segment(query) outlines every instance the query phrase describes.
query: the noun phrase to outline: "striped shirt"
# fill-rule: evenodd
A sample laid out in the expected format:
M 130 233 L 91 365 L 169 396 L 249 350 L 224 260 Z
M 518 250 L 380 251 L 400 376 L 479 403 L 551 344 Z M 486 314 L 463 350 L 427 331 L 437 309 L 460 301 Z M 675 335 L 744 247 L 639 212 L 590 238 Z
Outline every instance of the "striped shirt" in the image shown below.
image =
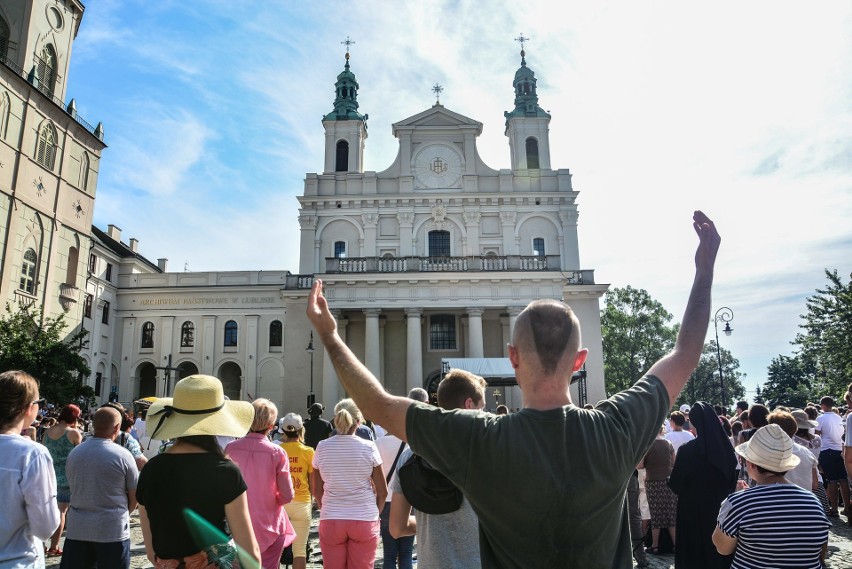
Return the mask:
M 731 569 L 773 568 L 778 569 L 820 569 L 819 554 L 822 545 L 827 542 L 830 524 L 819 502 L 812 493 L 792 484 L 769 484 L 758 486 L 730 495 L 721 505 L 718 521 L 721 531 L 731 537 L 736 537 L 738 541 Z
M 320 442 L 314 455 L 313 464 L 314 469 L 319 470 L 323 483 L 323 493 L 320 519 L 373 521 L 378 520 L 379 516 L 375 492 L 371 483 L 371 478 L 374 467 L 382 465 L 381 457 L 375 443 L 353 435 L 342 435 L 338 434 Z

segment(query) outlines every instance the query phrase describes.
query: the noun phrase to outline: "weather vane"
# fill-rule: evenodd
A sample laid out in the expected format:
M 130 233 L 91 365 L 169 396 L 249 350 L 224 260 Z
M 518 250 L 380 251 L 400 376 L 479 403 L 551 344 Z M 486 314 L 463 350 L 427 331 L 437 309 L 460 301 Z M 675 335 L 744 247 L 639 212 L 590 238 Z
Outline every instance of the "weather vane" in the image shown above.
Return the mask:
M 432 86 L 431 91 L 435 93 L 436 97 L 436 105 L 440 103 L 440 99 L 439 101 L 440 95 L 444 89 L 440 84 L 436 83 L 435 83 L 433 87 Z

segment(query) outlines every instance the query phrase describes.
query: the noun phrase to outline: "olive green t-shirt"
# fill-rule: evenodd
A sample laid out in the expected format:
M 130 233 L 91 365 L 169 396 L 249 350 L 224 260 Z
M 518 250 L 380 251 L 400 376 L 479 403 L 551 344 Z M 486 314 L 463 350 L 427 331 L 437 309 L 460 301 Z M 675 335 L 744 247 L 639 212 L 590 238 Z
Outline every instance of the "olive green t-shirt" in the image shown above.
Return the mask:
M 544 411 L 525 409 L 513 414 L 501 416 L 475 411 L 449 411 L 414 402 L 407 411 L 406 430 L 410 447 L 462 489 L 479 518 L 482 568 L 491 569 L 538 569 L 574 567 L 609 569 L 633 567 L 625 493 L 629 478 L 655 438 L 669 406 L 669 395 L 658 377 L 646 376 L 629 389 L 598 403 L 593 411 L 570 406 Z

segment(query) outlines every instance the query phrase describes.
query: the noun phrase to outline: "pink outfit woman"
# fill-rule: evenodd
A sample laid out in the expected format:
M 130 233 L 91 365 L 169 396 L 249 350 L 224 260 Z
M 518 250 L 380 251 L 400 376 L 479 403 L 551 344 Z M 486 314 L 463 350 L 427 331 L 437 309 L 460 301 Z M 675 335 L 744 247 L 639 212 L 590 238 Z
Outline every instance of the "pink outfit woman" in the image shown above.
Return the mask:
M 283 507 L 293 499 L 293 487 L 289 469 L 289 460 L 285 451 L 279 446 L 269 441 L 264 434 L 251 432 L 245 437 L 229 443 L 226 448 L 226 452 L 238 465 L 248 488 L 247 497 L 250 516 L 255 535 L 261 553 L 263 569 L 278 569 L 282 550 L 295 539 L 296 534 Z

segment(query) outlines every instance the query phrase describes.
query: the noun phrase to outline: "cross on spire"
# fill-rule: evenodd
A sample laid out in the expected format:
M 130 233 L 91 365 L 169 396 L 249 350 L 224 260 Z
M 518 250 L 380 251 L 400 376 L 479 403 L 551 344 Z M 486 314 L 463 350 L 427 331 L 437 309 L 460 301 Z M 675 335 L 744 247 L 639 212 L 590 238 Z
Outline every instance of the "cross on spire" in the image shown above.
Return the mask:
M 351 40 L 348 35 L 345 40 L 341 42 L 341 44 L 346 45 L 346 52 L 348 55 L 350 46 L 356 42 L 352 40 Z
M 435 83 L 433 87 L 432 86 L 431 91 L 435 93 L 436 97 L 436 104 L 440 104 L 440 99 L 439 101 L 440 95 L 444 89 L 440 84 L 436 83 Z
M 513 39 L 516 41 L 520 43 L 522 51 L 523 49 L 524 51 L 524 43 L 530 40 L 530 38 L 524 36 L 522 32 L 521 34 L 520 32 L 519 37 Z

